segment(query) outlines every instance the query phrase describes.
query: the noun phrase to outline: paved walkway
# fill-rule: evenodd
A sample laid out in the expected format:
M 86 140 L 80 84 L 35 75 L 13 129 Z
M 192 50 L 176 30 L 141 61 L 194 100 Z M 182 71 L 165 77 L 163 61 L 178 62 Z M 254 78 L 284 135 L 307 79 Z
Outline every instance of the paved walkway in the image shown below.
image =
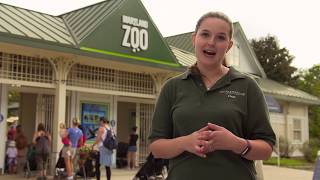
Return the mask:
M 311 171 L 301 170 L 286 168 L 281 167 L 264 165 L 263 167 L 264 179 L 265 180 L 312 180 L 313 174 L 313 172 Z
M 269 166 L 265 165 L 263 166 L 264 176 L 264 180 L 312 180 L 313 172 L 311 171 L 300 170 L 285 168 L 273 166 Z M 112 169 L 112 180 L 132 180 L 132 177 L 135 175 L 136 171 L 120 169 Z M 5 176 L 0 176 L 0 180 L 20 180 L 25 179 L 25 178 L 17 176 L 7 175 L 3 175 Z M 30 180 L 34 180 L 37 178 L 30 178 Z M 102 180 L 105 180 L 105 178 L 102 178 Z M 51 179 L 53 178 L 48 178 Z

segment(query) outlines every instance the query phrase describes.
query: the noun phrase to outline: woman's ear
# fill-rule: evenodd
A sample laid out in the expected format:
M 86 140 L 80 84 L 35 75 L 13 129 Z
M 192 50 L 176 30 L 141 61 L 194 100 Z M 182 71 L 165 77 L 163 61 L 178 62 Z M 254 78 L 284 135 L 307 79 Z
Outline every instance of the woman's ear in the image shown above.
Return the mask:
M 231 39 L 228 46 L 227 52 L 230 50 L 233 45 L 233 41 Z

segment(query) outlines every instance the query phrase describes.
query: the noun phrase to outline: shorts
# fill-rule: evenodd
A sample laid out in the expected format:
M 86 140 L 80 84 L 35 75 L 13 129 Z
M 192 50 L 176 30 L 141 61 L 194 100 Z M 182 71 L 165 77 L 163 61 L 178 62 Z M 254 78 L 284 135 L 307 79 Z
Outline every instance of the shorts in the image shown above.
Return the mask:
M 37 168 L 38 170 L 42 170 L 46 169 L 47 163 L 48 162 L 48 158 L 49 154 L 37 154 L 36 156 Z
M 129 146 L 128 148 L 128 152 L 137 152 L 137 146 Z
M 15 158 L 11 158 L 9 157 L 7 161 L 8 166 L 13 166 L 17 165 L 17 159 Z
M 65 157 L 63 158 L 67 157 L 73 159 L 76 155 L 77 148 L 76 150 L 76 148 L 72 148 L 68 147 L 64 146 L 66 147 L 63 147 L 62 152 L 62 157 Z

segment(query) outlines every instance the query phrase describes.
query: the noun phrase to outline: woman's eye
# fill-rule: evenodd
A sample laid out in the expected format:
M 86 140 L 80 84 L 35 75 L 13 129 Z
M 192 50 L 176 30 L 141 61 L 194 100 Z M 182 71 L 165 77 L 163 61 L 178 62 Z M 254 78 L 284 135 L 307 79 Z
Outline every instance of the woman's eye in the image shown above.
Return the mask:
M 226 37 L 224 36 L 218 36 L 217 39 L 222 40 L 226 40 Z
M 209 35 L 209 34 L 205 32 L 200 34 L 200 35 L 204 37 L 208 37 Z

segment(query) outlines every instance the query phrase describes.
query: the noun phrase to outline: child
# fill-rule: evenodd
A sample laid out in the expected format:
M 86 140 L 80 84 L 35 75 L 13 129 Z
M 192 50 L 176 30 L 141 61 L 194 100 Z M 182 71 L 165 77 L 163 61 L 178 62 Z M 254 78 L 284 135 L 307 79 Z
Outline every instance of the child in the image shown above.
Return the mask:
M 59 128 L 60 126 L 60 130 L 59 132 L 63 145 L 64 145 L 62 151 L 62 156 L 64 159 L 66 169 L 68 177 L 73 177 L 72 176 L 72 172 L 73 173 L 71 169 L 71 162 L 72 164 L 71 158 L 72 160 L 71 153 L 71 144 L 67 129 L 64 123 L 60 123 Z M 68 178 L 70 179 L 72 178 Z
M 13 141 L 9 141 L 8 147 L 6 153 L 6 154 L 8 158 L 8 164 L 9 170 L 9 174 L 11 174 L 15 173 L 16 169 L 17 161 L 17 150 L 15 141 L 11 140 Z

